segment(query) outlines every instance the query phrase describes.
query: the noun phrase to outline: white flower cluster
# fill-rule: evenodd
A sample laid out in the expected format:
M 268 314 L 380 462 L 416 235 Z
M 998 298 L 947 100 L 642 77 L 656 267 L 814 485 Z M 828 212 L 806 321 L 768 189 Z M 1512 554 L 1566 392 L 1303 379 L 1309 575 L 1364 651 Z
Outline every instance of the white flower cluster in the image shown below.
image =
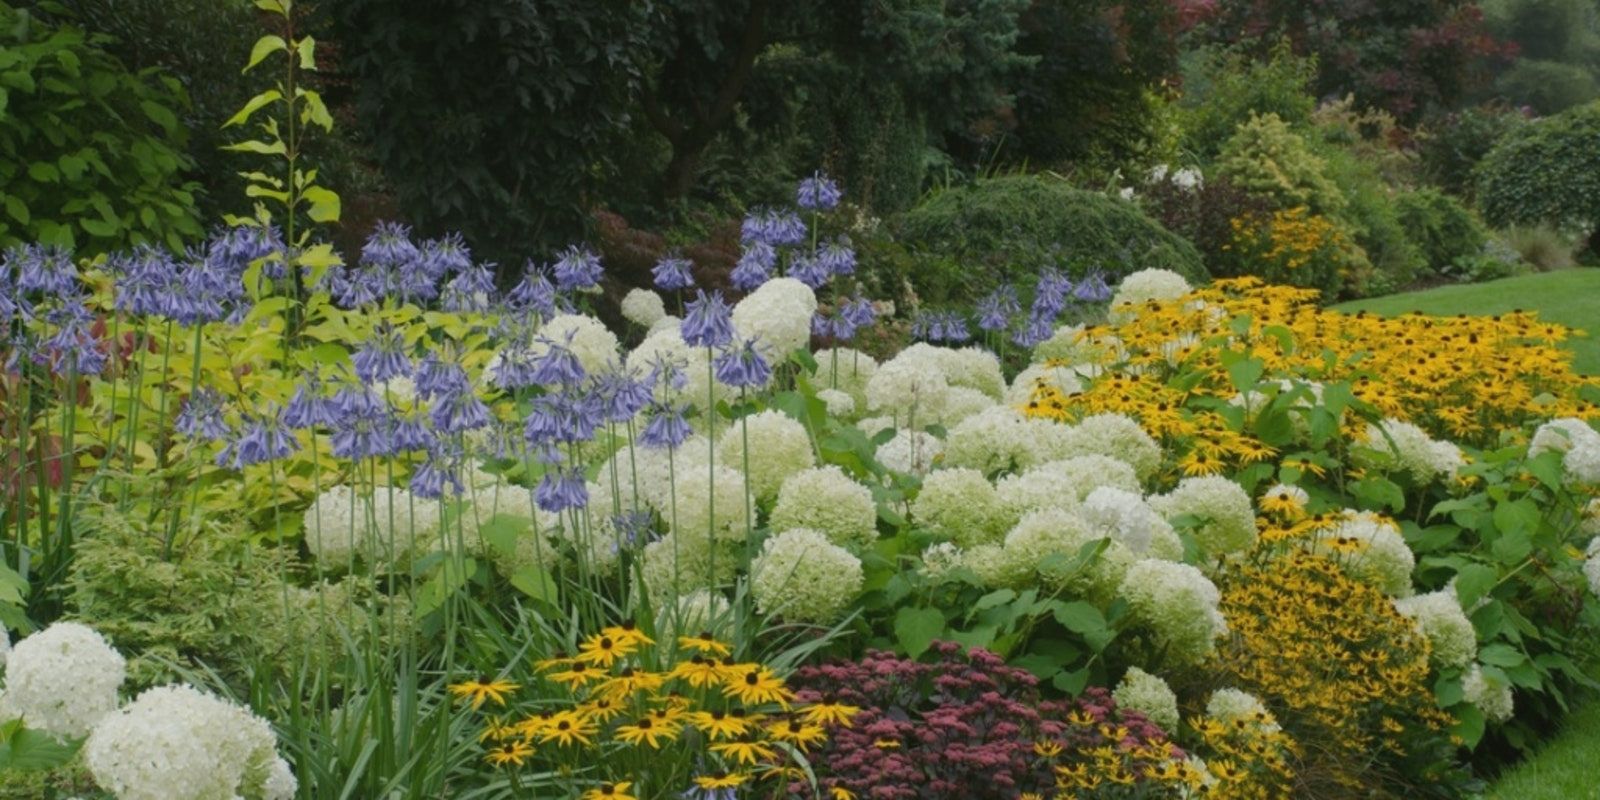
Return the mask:
M 1225 688 L 1214 691 L 1208 700 L 1206 708 L 1206 716 L 1216 721 L 1229 724 L 1239 721 L 1254 723 L 1267 732 L 1276 732 L 1281 729 L 1275 718 L 1260 699 L 1249 693 L 1234 688 Z
M 1170 522 L 1181 517 L 1189 517 L 1199 520 L 1194 536 L 1203 557 L 1209 561 L 1243 553 L 1253 546 L 1257 538 L 1256 517 L 1250 496 L 1236 483 L 1220 476 L 1184 478 L 1170 493 L 1151 498 L 1150 505 Z
M 800 528 L 782 532 L 766 541 L 760 553 L 751 564 L 750 589 L 760 613 L 793 621 L 825 624 L 833 622 L 860 591 L 864 578 L 861 562 L 847 550 L 834 544 L 821 532 Z
M 649 329 L 667 316 L 664 302 L 660 295 L 650 289 L 636 288 L 629 291 L 622 300 L 620 310 L 624 318 L 637 325 Z
M 775 363 L 787 358 L 794 351 L 806 346 L 810 339 L 812 319 L 817 309 L 817 300 L 812 289 L 792 278 L 776 278 L 766 282 L 737 303 L 732 312 L 732 324 L 741 338 L 754 340 L 758 349 L 771 362 Z
M 1178 664 L 1197 664 L 1213 651 L 1216 639 L 1228 634 L 1229 627 L 1219 608 L 1220 592 L 1206 576 L 1193 566 L 1155 559 L 1146 559 L 1133 563 L 1123 579 L 1118 593 L 1128 602 L 1132 618 L 1150 632 L 1159 646 L 1164 647 L 1170 660 Z
M 1600 598 L 1600 536 L 1598 536 L 1589 543 L 1585 554 L 1586 558 L 1583 567 L 1583 571 L 1590 589 L 1593 594 Z M 1600 501 L 1591 501 L 1591 507 L 1600 502 Z
M 1399 612 L 1411 619 L 1430 644 L 1430 661 L 1440 667 L 1464 667 L 1477 657 L 1477 641 L 1475 629 L 1461 606 L 1457 595 L 1452 587 L 1441 590 L 1394 600 L 1394 605 Z
M 853 414 L 863 413 L 868 409 L 866 386 L 879 367 L 878 362 L 871 356 L 854 349 L 841 347 L 819 350 L 813 356 L 818 368 L 808 376 L 813 386 L 823 390 L 844 392 L 853 399 Z
M 356 558 L 381 568 L 402 563 L 432 550 L 438 543 L 443 509 L 438 501 L 414 496 L 408 489 L 394 487 L 378 487 L 370 494 L 360 493 L 348 486 L 340 485 L 324 491 L 306 510 L 303 522 L 304 537 L 308 550 L 327 569 L 344 569 Z
M 298 785 L 288 765 L 277 755 L 275 738 L 267 723 L 247 710 L 184 684 L 151 689 L 95 727 L 84 748 L 84 762 L 98 784 L 123 800 L 290 800 Z
M 20 719 L 28 728 L 50 734 L 59 739 L 82 738 L 103 718 L 117 709 L 117 693 L 125 678 L 126 668 L 124 659 L 99 633 L 84 625 L 73 622 L 58 622 L 19 641 L 11 651 L 6 664 L 4 692 L 0 697 L 0 721 Z
M 1440 478 L 1453 479 L 1465 460 L 1461 449 L 1451 442 L 1433 439 L 1417 425 L 1387 417 L 1377 425 L 1369 424 L 1365 432 L 1365 444 L 1369 451 L 1381 457 L 1373 458 L 1360 448 L 1356 450 L 1356 463 L 1361 466 L 1387 468 L 1406 474 L 1415 485 L 1426 485 Z
M 766 503 L 773 499 L 787 478 L 815 465 L 816 461 L 809 432 L 803 424 L 781 411 L 767 410 L 742 418 L 724 432 L 718 444 L 718 467 L 725 466 L 746 473 L 750 488 L 758 502 Z M 745 458 L 747 437 L 749 460 Z M 742 515 L 743 499 L 738 504 Z
M 1332 558 L 1353 578 L 1367 583 L 1394 597 L 1405 597 L 1412 593 L 1411 573 L 1415 567 L 1415 557 L 1393 523 L 1369 512 L 1346 511 L 1344 521 L 1319 531 L 1311 545 L 1312 551 Z
M 1564 418 L 1547 422 L 1538 428 L 1530 443 L 1528 454 L 1530 459 L 1548 451 L 1563 453 L 1562 463 L 1569 482 L 1576 484 L 1600 484 L 1600 433 L 1583 420 L 1575 418 Z
M 1172 271 L 1157 269 L 1146 269 L 1126 275 L 1117 288 L 1111 302 L 1111 308 L 1119 313 L 1127 313 L 1123 306 L 1139 306 L 1151 300 L 1166 301 L 1178 299 L 1189 293 L 1192 287 L 1182 276 Z
M 1159 444 L 1132 418 L 1118 414 L 1099 414 L 1086 417 L 1076 425 L 1066 428 L 1055 459 L 1089 455 L 1102 455 L 1122 461 L 1132 466 L 1141 480 L 1153 475 L 1160 465 L 1162 453 Z
M 911 475 L 926 475 L 931 471 L 935 460 L 942 457 L 944 450 L 944 442 L 927 432 L 902 429 L 895 432 L 892 438 L 877 447 L 876 456 L 881 465 L 889 469 Z
M 808 469 L 794 474 L 784 481 L 769 519 L 769 527 L 777 532 L 802 527 L 820 531 L 833 543 L 859 553 L 872 546 L 877 537 L 877 509 L 871 493 L 865 486 L 849 478 L 838 466 L 830 466 Z
M 1172 561 L 1181 561 L 1184 554 L 1183 543 L 1173 527 L 1148 503 L 1135 492 L 1113 487 L 1102 487 L 1094 490 L 1083 503 L 1080 513 L 1096 537 L 1111 539 L 1113 549 L 1123 548 L 1134 558 L 1154 558 Z
M 929 474 L 911 508 L 912 515 L 933 532 L 942 535 L 963 547 L 996 543 L 1010 522 L 1006 509 L 994 487 L 982 473 L 968 468 L 939 469 Z
M 1462 687 L 1465 700 L 1475 706 L 1490 720 L 1496 722 L 1503 722 L 1511 718 L 1514 712 L 1514 696 L 1513 689 L 1508 681 L 1500 677 L 1487 674 L 1479 664 L 1473 663 L 1462 676 Z
M 618 361 L 619 343 L 617 338 L 602 321 L 588 315 L 564 314 L 552 318 L 539 329 L 530 348 L 530 356 L 537 357 L 543 355 L 551 344 L 565 348 L 572 352 L 587 373 L 591 375 L 603 374 Z
M 1112 694 L 1119 708 L 1137 711 L 1167 731 L 1176 732 L 1180 721 L 1177 697 L 1165 680 L 1136 667 L 1130 667 Z

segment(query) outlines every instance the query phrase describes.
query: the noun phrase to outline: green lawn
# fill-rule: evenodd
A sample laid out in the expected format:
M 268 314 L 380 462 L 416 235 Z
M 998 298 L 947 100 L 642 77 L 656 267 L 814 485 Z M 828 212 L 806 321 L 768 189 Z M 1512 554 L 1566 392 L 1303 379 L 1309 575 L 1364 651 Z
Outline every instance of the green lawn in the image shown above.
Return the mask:
M 1600 763 L 1600 704 L 1591 702 L 1569 718 L 1558 736 L 1542 746 L 1535 756 L 1509 770 L 1492 784 L 1486 796 L 1487 800 L 1600 800 L 1600 779 L 1596 775 L 1596 765 Z
M 1572 341 L 1570 345 L 1576 354 L 1575 365 L 1579 371 L 1588 374 L 1600 374 L 1600 269 L 1572 269 L 1510 278 L 1480 284 L 1456 285 L 1341 304 L 1335 308 L 1345 311 L 1367 310 L 1390 317 L 1412 311 L 1449 316 L 1457 314 L 1491 315 L 1521 309 L 1538 311 L 1542 319 L 1589 331 L 1594 335 Z

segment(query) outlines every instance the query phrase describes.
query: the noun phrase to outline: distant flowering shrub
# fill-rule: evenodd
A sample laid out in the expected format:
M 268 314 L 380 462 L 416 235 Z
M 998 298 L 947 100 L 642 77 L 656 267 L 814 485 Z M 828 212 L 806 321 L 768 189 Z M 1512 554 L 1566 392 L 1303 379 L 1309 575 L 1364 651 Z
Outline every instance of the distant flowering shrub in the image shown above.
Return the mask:
M 1200 780 L 1183 751 L 1167 739 L 1165 731 L 1138 712 L 1122 709 L 1104 689 L 1092 688 L 1075 701 L 1041 701 L 1034 676 L 981 649 L 965 650 L 952 642 L 936 642 L 933 663 L 921 663 L 874 650 L 859 661 L 801 667 L 792 682 L 801 701 L 843 704 L 861 709 L 849 725 L 829 726 L 831 739 L 812 756 L 820 781 L 834 796 L 898 800 L 964 798 L 979 800 L 1035 796 L 1122 797 L 1127 790 L 1150 792 L 1139 796 L 1176 796 L 1175 789 Z

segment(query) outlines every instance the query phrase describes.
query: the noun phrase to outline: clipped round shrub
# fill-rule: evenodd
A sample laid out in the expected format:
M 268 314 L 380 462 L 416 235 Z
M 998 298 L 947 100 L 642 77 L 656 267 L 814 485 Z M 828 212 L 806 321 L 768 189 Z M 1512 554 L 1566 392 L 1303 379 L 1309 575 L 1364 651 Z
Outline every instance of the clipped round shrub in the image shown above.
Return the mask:
M 1219 173 L 1250 194 L 1266 198 L 1279 208 L 1306 206 L 1316 213 L 1336 215 L 1345 209 L 1346 201 L 1338 186 L 1329 178 L 1327 162 L 1315 153 L 1306 140 L 1274 113 L 1253 115 L 1249 121 L 1241 124 L 1222 148 L 1215 167 Z
M 1600 220 L 1600 148 L 1594 145 L 1600 138 L 1600 102 L 1593 102 L 1529 124 L 1507 134 L 1479 164 L 1478 201 L 1486 221 L 1495 226 L 1549 224 L 1587 230 Z
M 1488 230 L 1472 211 L 1459 201 L 1436 189 L 1425 188 L 1397 195 L 1395 202 L 1399 222 L 1432 271 L 1442 274 L 1465 259 L 1479 256 L 1489 238 Z
M 1207 275 L 1200 255 L 1189 242 L 1163 228 L 1129 201 L 1075 188 L 1061 180 L 1035 175 L 988 179 L 937 193 L 903 216 L 898 234 L 913 252 L 956 271 L 959 276 L 943 297 L 930 292 L 934 282 L 915 274 L 909 277 L 926 300 L 934 301 L 981 294 L 1005 277 L 1034 274 L 1041 266 L 1052 264 L 1071 266 L 1075 274 L 1095 265 L 1108 270 L 1108 283 L 1138 269 L 1159 268 L 1176 272 L 1195 283 L 1204 283 Z
M 847 550 L 830 542 L 827 536 L 815 530 L 799 528 L 781 533 L 767 540 L 750 566 L 750 589 L 759 611 L 765 615 L 776 615 L 791 621 L 825 624 L 833 622 L 858 594 L 864 579 L 861 562 Z
M 823 533 L 835 544 L 858 551 L 871 546 L 877 537 L 876 527 L 877 511 L 870 490 L 848 477 L 839 467 L 830 465 L 805 470 L 788 477 L 782 484 L 769 520 L 770 527 L 777 532 L 797 528 L 809 528 Z

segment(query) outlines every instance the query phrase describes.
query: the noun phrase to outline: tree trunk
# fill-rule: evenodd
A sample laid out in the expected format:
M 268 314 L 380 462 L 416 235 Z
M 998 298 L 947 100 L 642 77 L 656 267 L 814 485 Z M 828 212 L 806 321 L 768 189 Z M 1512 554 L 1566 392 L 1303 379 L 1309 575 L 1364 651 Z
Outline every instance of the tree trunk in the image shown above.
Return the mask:
M 672 156 L 663 173 L 662 197 L 668 200 L 679 200 L 686 196 L 693 186 L 698 174 L 699 163 L 705 144 L 681 143 L 674 142 Z

